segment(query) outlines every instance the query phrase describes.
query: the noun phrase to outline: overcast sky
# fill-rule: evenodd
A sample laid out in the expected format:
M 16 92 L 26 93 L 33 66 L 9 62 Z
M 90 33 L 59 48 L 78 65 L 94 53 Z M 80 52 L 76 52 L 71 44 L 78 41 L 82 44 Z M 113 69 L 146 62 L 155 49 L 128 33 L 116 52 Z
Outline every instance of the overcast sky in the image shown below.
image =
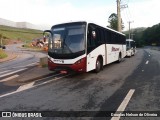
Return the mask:
M 43 24 L 51 26 L 55 24 L 64 22 L 80 20 L 86 20 L 95 21 L 95 22 L 103 25 L 106 26 L 108 25 L 108 18 L 111 14 L 112 13 L 116 13 L 116 0 L 0 0 L 0 18 L 2 18 L 17 22 L 29 22 L 35 24 Z M 160 17 L 159 13 L 160 9 L 159 4 L 160 4 L 160 0 L 121 0 L 123 5 L 124 4 L 128 4 L 128 8 L 122 10 L 121 12 L 123 21 L 125 26 L 125 30 L 129 29 L 128 28 L 128 21 L 134 21 L 131 25 L 132 28 L 139 27 L 149 27 L 158 23 L 160 23 Z

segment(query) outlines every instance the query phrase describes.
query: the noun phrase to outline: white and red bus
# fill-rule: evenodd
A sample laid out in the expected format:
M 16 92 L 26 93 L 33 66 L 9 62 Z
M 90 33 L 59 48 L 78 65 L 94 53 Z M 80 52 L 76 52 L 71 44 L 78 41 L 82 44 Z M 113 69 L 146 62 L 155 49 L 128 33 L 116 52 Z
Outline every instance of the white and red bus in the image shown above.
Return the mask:
M 122 58 L 126 57 L 126 39 L 125 35 L 109 28 L 103 27 L 99 25 L 93 23 L 89 23 L 85 21 L 80 21 L 82 22 L 73 22 L 60 24 L 52 26 L 51 30 L 47 30 L 43 33 L 50 32 L 49 36 L 48 55 L 48 66 L 49 70 L 56 70 L 65 71 L 72 70 L 78 72 L 88 72 L 94 69 L 97 73 L 98 72 L 103 69 L 103 66 L 110 63 L 117 61 L 121 62 Z
M 126 56 L 130 57 L 135 55 L 136 51 L 136 45 L 135 41 L 131 39 L 127 39 L 126 42 Z

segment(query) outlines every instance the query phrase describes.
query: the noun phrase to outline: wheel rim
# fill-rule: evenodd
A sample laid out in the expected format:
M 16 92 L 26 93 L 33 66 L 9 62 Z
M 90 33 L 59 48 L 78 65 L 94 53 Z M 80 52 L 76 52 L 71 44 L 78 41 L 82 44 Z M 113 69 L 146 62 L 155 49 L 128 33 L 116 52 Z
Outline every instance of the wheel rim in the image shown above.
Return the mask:
M 96 64 L 97 68 L 97 71 L 99 71 L 101 66 L 100 63 L 99 59 Z
M 119 59 L 117 60 L 121 61 L 121 56 L 119 54 Z

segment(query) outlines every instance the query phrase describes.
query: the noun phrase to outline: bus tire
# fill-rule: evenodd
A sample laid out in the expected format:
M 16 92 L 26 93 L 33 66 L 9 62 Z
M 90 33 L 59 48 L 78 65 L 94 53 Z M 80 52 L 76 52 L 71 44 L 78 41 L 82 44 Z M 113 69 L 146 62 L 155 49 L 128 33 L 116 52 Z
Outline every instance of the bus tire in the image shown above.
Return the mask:
M 97 73 L 101 71 L 102 67 L 102 63 L 100 59 L 98 58 L 96 62 L 96 66 L 95 71 Z
M 121 53 L 119 53 L 118 62 L 119 64 L 122 60 L 122 56 Z
M 135 56 L 135 49 L 133 52 L 133 56 Z

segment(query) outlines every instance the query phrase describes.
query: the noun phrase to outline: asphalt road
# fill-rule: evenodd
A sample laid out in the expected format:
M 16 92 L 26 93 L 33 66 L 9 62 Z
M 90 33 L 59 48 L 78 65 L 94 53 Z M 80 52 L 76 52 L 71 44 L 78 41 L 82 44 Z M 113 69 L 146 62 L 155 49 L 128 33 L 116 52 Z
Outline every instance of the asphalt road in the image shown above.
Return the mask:
M 8 51 L 12 53 L 16 53 L 17 55 L 16 59 L 12 60 L 13 61 L 9 61 L 2 63 L 0 63 L 0 69 L 1 67 L 0 72 L 0 80 L 2 77 L 6 77 L 3 75 L 1 75 L 2 72 L 4 74 L 6 70 L 7 74 L 9 71 L 10 73 L 13 72 L 13 73 L 18 71 L 19 72 L 23 71 L 27 69 L 32 66 L 33 66 L 39 62 L 39 58 L 46 56 L 47 56 L 47 54 L 38 52 L 26 51 L 26 50 L 21 48 L 22 44 L 14 44 L 12 45 L 7 45 L 6 47 L 6 51 Z
M 27 50 L 22 48 L 22 44 L 14 44 L 12 45 L 7 45 L 5 50 L 9 52 L 17 55 L 17 57 L 15 59 L 1 63 L 0 64 L 0 95 L 17 90 L 18 89 L 20 85 L 9 86 L 4 84 L 3 80 L 12 76 L 17 76 L 15 75 L 20 74 L 34 67 L 38 63 L 40 58 L 48 55 L 47 54 L 47 53 L 36 52 L 30 51 Z
M 27 51 L 27 50 L 22 48 L 22 46 L 21 48 L 22 44 L 15 44 L 11 45 L 7 45 L 6 47 L 6 51 L 8 51 L 12 53 L 16 53 L 17 54 L 17 58 L 11 61 L 6 62 L 2 64 L 0 64 L 1 71 L 3 69 L 7 69 L 16 68 L 29 65 L 35 63 L 39 62 L 39 58 L 46 56 L 48 56 L 44 53 L 37 52 Z
M 105 66 L 104 70 L 97 74 L 92 72 L 64 77 L 57 79 L 56 77 L 53 79 L 46 79 L 50 81 L 40 85 L 36 84 L 29 89 L 11 94 L 6 96 L 0 96 L 0 111 L 95 111 L 94 116 L 101 114 L 100 111 L 118 111 L 121 105 L 125 101 L 127 105 L 123 104 L 120 110 L 129 111 L 160 111 L 160 74 L 160 52 L 155 50 L 151 50 L 148 48 L 144 49 L 139 49 L 136 55 L 130 58 L 126 58 L 121 64 L 115 63 Z M 50 119 L 51 120 L 55 119 L 58 120 L 91 120 L 93 119 L 98 120 L 102 120 L 111 119 L 111 117 L 69 117 L 65 118 L 61 117 L 52 117 L 48 118 L 40 118 L 46 120 Z M 121 117 L 120 120 L 159 120 L 160 118 L 156 117 L 148 117 Z M 133 89 L 132 94 L 128 94 Z M 53 112 L 52 115 L 55 113 Z

